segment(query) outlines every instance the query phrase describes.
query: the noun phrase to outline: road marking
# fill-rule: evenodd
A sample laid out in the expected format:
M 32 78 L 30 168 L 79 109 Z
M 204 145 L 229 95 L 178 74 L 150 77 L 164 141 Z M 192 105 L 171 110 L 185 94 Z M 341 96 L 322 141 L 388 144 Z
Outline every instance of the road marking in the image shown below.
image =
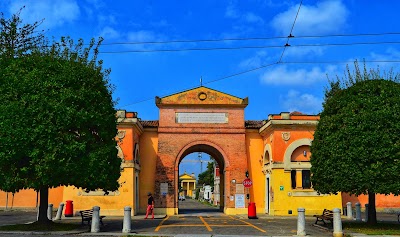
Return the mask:
M 172 227 L 202 227 L 205 225 L 203 224 L 169 224 L 171 225 L 166 225 L 160 226 L 161 228 Z
M 241 222 L 245 223 L 250 226 L 264 233 L 266 232 L 266 231 L 250 223 L 239 219 L 235 219 L 234 217 L 228 216 L 232 219 L 237 220 Z
M 212 231 L 211 227 L 209 226 L 202 216 L 199 217 L 202 222 L 203 222 L 206 227 L 208 231 Z
M 169 216 L 167 216 L 164 220 L 163 219 L 157 227 L 156 226 L 155 232 L 158 232 L 164 222 L 169 219 Z

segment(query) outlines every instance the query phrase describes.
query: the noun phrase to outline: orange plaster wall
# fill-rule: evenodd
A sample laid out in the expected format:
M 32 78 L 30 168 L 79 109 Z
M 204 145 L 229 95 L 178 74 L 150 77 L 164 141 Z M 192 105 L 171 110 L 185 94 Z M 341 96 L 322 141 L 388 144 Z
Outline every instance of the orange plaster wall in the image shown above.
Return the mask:
M 286 150 L 291 143 L 296 141 L 297 140 L 306 138 L 311 139 L 313 139 L 313 136 L 314 130 L 300 130 L 298 127 L 296 130 L 288 128 L 289 129 L 276 129 L 273 134 L 273 140 L 271 146 L 272 146 L 273 158 L 274 162 L 284 162 L 284 155 Z M 290 132 L 290 138 L 288 141 L 284 141 L 282 137 L 282 132 Z M 268 135 L 265 139 L 269 140 L 269 136 Z M 266 142 L 269 143 L 269 141 Z M 309 156 L 309 151 L 308 154 Z
M 141 170 L 139 175 L 140 185 L 140 191 L 139 189 L 140 197 L 139 201 L 140 205 L 140 209 L 143 213 L 147 206 L 147 193 L 150 192 L 154 193 L 155 189 L 156 169 L 157 156 L 158 144 L 158 134 L 156 129 L 145 129 L 143 133 L 140 138 L 140 154 L 141 160 L 140 158 Z
M 377 209 L 388 208 L 400 208 L 400 196 L 388 195 L 377 194 L 375 202 L 376 202 L 376 207 Z M 355 203 L 359 202 L 361 205 L 361 207 L 365 207 L 365 204 L 369 203 L 368 202 L 368 195 L 362 195 L 358 196 L 350 195 L 347 193 L 342 193 L 342 207 L 346 207 L 347 202 L 351 202 L 353 207 L 355 206 Z
M 261 172 L 263 164 L 263 140 L 261 136 L 258 132 L 258 130 L 252 131 L 254 130 L 246 130 L 246 142 L 248 162 L 249 176 L 253 183 L 252 187 L 250 189 L 250 202 L 254 202 L 256 205 L 256 211 L 259 213 L 263 213 L 265 208 L 265 200 L 264 202 L 265 194 L 265 175 Z
M 125 137 L 121 140 L 118 143 L 122 150 L 124 155 L 124 160 L 133 160 L 134 146 L 135 143 L 134 138 L 134 132 L 132 127 L 119 126 L 118 129 L 120 131 L 125 131 Z
M 8 193 L 8 208 L 14 207 L 23 208 L 35 208 L 36 206 L 36 200 L 37 196 L 36 192 L 32 189 L 23 189 L 25 190 L 21 190 L 15 194 L 13 199 L 12 193 Z M 58 188 L 49 189 L 49 203 L 53 204 L 54 208 L 58 207 L 58 206 L 62 200 L 63 193 L 64 187 L 56 187 Z M 7 193 L 2 191 L 0 191 L 0 206 L 6 206 Z

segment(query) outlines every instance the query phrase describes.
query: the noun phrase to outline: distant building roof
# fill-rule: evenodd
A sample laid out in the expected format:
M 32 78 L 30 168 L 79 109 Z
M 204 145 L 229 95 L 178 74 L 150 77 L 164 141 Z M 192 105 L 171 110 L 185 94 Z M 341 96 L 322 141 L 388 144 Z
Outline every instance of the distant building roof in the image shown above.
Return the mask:
M 294 111 L 289 114 L 291 115 L 306 115 L 303 113 L 298 111 Z
M 261 128 L 264 124 L 264 121 L 262 120 L 246 120 L 245 123 L 245 128 L 250 128 L 257 129 Z
M 143 128 L 157 128 L 159 125 L 159 121 L 157 120 L 141 120 L 140 123 L 142 124 Z

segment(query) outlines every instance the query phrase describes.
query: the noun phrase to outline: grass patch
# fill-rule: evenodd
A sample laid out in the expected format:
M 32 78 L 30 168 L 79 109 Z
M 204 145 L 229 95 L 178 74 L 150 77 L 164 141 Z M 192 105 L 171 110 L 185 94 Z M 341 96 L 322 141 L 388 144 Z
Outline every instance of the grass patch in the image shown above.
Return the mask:
M 370 225 L 366 223 L 359 223 L 345 222 L 341 225 L 343 225 L 343 229 L 347 232 L 347 231 L 361 233 L 369 235 L 400 235 L 400 224 L 396 223 L 378 223 L 374 225 Z
M 35 222 L 34 223 L 28 224 L 20 224 L 14 225 L 0 226 L 0 231 L 69 231 L 78 229 L 82 226 L 78 224 L 64 223 L 59 223 L 51 222 L 43 224 L 44 223 Z

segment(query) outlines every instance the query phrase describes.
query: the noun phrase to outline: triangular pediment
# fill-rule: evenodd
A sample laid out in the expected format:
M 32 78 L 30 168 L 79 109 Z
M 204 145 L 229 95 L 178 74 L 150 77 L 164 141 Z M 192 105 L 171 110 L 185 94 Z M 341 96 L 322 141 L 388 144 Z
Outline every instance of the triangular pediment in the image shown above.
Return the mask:
M 218 105 L 235 106 L 246 107 L 248 103 L 248 99 L 246 98 L 244 99 L 237 97 L 215 90 L 202 86 L 199 87 L 171 95 L 162 98 L 156 97 L 156 102 L 157 106 L 168 105 Z
M 190 175 L 185 173 L 186 174 L 183 174 L 179 176 L 179 179 L 184 180 L 196 180 L 195 177 L 194 177 Z

